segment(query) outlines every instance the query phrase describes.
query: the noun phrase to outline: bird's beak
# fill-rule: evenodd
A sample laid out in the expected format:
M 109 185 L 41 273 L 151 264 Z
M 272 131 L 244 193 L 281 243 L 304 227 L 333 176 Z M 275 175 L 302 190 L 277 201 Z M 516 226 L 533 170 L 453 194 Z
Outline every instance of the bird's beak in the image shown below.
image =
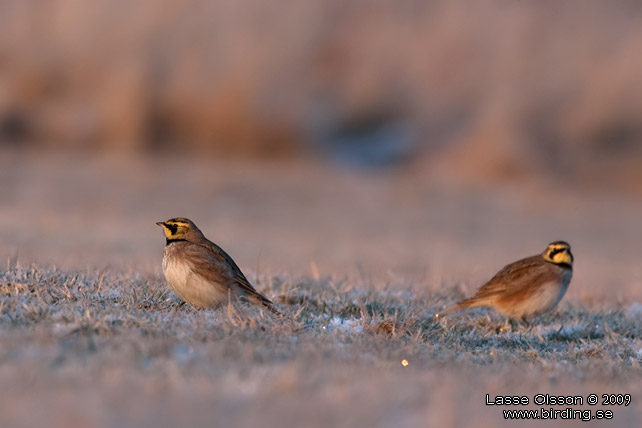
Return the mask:
M 163 227 L 165 227 L 165 223 L 163 222 L 156 222 L 156 225 Z

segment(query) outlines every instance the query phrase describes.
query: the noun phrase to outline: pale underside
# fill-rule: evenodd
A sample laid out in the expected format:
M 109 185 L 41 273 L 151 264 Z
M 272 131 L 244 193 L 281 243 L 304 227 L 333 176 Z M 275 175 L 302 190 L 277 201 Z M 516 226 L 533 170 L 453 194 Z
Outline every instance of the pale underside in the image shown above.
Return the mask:
M 231 287 L 226 284 L 224 275 L 219 282 L 213 278 L 208 279 L 197 273 L 194 264 L 188 261 L 183 257 L 169 257 L 165 256 L 163 260 L 163 271 L 167 281 L 175 293 L 187 302 L 197 307 L 210 308 L 217 307 L 228 301 L 228 297 L 240 297 L 245 294 L 237 287 Z M 165 248 L 165 253 L 174 251 L 171 245 Z

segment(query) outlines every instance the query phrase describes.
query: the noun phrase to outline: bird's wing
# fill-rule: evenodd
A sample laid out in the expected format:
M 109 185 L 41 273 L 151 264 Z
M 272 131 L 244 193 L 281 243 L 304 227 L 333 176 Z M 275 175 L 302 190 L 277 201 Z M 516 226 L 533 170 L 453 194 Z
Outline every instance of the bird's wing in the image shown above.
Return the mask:
M 254 298 L 260 304 L 265 306 L 272 311 L 276 311 L 271 301 L 256 291 L 256 290 L 247 279 L 233 259 L 221 248 L 210 241 L 206 244 L 196 243 L 200 253 L 204 255 L 195 262 L 195 267 L 202 268 L 198 270 L 202 272 L 207 272 L 206 278 L 215 281 L 219 281 L 223 279 L 234 283 L 251 298 Z M 205 268 L 213 264 L 219 268 L 215 270 L 210 268 Z
M 532 284 L 535 283 L 540 276 L 547 273 L 547 264 L 541 260 L 541 256 L 532 256 L 510 264 L 501 269 L 498 273 L 479 289 L 472 299 L 479 300 L 485 299 L 500 294 L 509 295 L 522 292 Z

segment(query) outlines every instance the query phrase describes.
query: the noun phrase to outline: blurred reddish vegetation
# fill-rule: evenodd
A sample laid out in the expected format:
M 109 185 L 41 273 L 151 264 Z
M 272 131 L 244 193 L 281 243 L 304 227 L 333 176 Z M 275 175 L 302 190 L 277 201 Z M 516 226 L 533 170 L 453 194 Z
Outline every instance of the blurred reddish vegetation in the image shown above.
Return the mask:
M 313 2 L 238 2 L 231 0 L 203 2 L 148 1 L 132 3 L 120 0 L 38 2 L 15 0 L 0 5 L 0 140 L 9 145 L 112 149 L 139 152 L 162 149 L 258 156 L 283 156 L 353 144 L 358 155 L 376 144 L 383 155 L 402 159 L 417 157 L 446 160 L 447 168 L 485 177 L 505 178 L 532 172 L 587 178 L 612 176 L 615 171 L 621 182 L 642 182 L 642 6 L 632 1 L 508 2 L 347 2 L 336 0 Z M 374 132 L 380 129 L 394 129 L 388 133 Z

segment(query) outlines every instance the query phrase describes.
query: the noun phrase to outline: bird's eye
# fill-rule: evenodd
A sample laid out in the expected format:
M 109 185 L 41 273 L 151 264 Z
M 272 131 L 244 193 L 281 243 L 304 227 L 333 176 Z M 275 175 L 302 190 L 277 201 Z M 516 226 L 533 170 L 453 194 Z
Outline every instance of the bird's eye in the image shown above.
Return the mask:
M 166 226 L 170 229 L 172 235 L 177 233 L 177 225 L 172 223 L 170 223 Z

